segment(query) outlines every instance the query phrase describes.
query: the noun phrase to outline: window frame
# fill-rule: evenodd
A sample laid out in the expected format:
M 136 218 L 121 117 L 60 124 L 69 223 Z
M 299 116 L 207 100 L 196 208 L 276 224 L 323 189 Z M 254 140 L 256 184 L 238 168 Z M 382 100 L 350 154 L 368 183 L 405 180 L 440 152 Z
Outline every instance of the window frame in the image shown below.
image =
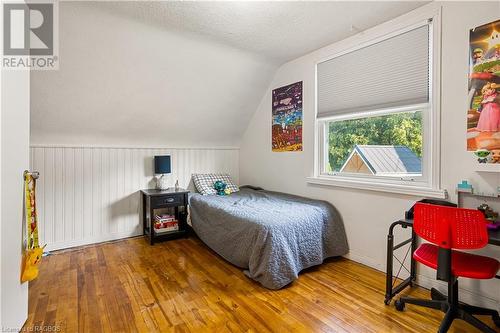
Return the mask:
M 430 112 L 429 103 L 418 104 L 395 108 L 370 111 L 356 113 L 346 114 L 318 119 L 319 131 L 320 138 L 319 141 L 321 154 L 319 164 L 320 170 L 319 174 L 322 176 L 332 176 L 371 179 L 381 179 L 413 184 L 426 184 L 427 182 L 430 159 L 425 153 L 426 150 L 425 143 L 427 141 L 425 127 Z M 328 159 L 328 127 L 331 122 L 351 120 L 364 119 L 373 117 L 388 116 L 403 113 L 408 113 L 410 112 L 422 112 L 422 138 L 423 142 L 422 151 L 422 175 L 418 175 L 405 177 L 387 176 L 377 176 L 361 174 L 335 172 L 331 173 L 326 170 L 326 166 Z
M 387 29 L 380 34 L 373 36 L 361 36 L 361 40 L 354 46 L 340 51 L 320 60 L 315 63 L 315 111 L 314 126 L 315 130 L 313 176 L 308 178 L 308 182 L 312 184 L 336 186 L 414 195 L 441 198 L 447 198 L 447 191 L 440 188 L 440 73 L 440 10 L 439 9 L 425 16 L 391 30 Z M 318 88 L 317 84 L 318 72 L 318 65 L 323 62 L 374 44 L 427 24 L 429 25 L 429 102 L 421 104 L 344 114 L 321 118 L 317 118 L 318 104 Z M 412 180 L 404 179 L 397 177 L 348 174 L 330 174 L 325 172 L 327 157 L 326 125 L 333 120 L 343 120 L 365 118 L 369 116 L 380 116 L 407 111 L 416 111 L 422 109 L 422 138 L 423 142 L 422 153 L 422 176 Z

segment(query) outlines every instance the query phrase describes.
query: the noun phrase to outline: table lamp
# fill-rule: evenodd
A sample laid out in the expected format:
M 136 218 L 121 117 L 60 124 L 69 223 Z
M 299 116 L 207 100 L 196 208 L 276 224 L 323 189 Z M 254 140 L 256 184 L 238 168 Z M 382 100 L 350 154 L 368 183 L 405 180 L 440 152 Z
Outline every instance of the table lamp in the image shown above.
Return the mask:
M 167 178 L 165 175 L 171 173 L 171 158 L 168 154 L 163 156 L 154 156 L 154 170 L 155 174 L 160 175 L 156 180 L 157 188 L 157 189 L 161 190 L 165 190 L 168 189 Z

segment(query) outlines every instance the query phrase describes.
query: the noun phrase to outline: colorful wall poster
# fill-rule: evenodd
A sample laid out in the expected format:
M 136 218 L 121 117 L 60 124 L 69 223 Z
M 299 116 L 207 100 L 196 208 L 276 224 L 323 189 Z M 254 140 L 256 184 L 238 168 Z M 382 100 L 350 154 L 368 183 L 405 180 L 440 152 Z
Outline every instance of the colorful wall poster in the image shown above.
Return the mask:
M 471 29 L 469 44 L 470 49 L 469 84 L 467 123 L 467 151 L 485 150 L 490 152 L 492 156 L 487 161 L 492 162 L 498 161 L 493 156 L 500 156 L 500 20 Z
M 272 151 L 276 152 L 297 151 L 302 151 L 302 110 L 303 106 L 302 99 L 302 81 L 272 90 Z

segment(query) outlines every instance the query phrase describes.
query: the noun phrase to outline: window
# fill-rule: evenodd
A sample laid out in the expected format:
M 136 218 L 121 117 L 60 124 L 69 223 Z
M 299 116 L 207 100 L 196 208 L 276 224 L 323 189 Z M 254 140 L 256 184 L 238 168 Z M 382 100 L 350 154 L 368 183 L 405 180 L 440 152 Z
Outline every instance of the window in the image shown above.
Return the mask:
M 422 160 L 422 110 L 403 112 L 385 115 L 333 121 L 325 121 L 327 156 L 325 160 L 325 171 L 329 174 L 337 174 L 341 173 L 378 176 L 383 177 L 388 176 L 404 178 L 422 177 Z
M 378 39 L 369 41 L 361 47 L 340 54 L 317 64 L 316 70 L 317 84 L 317 168 L 312 182 L 344 186 L 374 189 L 439 197 L 444 197 L 446 192 L 439 190 L 438 126 L 437 103 L 433 102 L 434 54 L 432 20 L 428 20 Z

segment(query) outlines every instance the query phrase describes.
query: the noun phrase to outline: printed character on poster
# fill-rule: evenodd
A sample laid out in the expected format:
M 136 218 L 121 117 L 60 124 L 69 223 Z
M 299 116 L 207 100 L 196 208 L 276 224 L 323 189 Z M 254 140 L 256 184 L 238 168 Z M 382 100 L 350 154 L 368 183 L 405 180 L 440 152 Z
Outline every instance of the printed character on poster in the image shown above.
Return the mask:
M 470 40 L 469 93 L 469 106 L 467 120 L 467 149 L 470 151 L 482 150 L 495 151 L 500 149 L 500 20 L 477 27 L 470 31 Z
M 293 151 L 302 151 L 302 81 L 282 87 L 273 90 L 272 103 L 272 151 L 278 152 Z

